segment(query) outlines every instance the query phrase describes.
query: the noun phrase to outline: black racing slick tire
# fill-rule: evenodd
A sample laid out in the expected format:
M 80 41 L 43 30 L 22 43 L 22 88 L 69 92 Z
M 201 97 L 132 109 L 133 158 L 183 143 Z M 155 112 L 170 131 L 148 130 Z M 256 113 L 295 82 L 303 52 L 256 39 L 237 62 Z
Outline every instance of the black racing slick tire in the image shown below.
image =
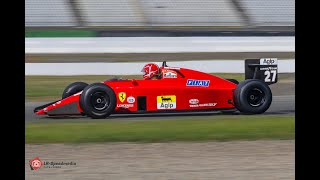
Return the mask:
M 73 83 L 72 83 L 65 88 L 62 95 L 62 99 L 66 98 L 81 91 L 87 86 L 88 86 L 88 84 L 83 82 L 75 82 Z
M 105 118 L 111 114 L 114 110 L 116 106 L 116 96 L 113 90 L 107 85 L 103 83 L 94 83 L 89 85 L 85 88 L 80 96 L 80 105 L 84 113 L 88 116 L 94 119 L 98 119 Z
M 225 79 L 233 83 L 238 84 L 240 83 L 235 79 Z
M 233 96 L 235 107 L 241 112 L 247 114 L 259 114 L 263 113 L 270 107 L 272 100 L 272 93 L 268 85 L 263 82 L 263 81 L 255 79 L 249 79 L 239 83 L 236 88 Z

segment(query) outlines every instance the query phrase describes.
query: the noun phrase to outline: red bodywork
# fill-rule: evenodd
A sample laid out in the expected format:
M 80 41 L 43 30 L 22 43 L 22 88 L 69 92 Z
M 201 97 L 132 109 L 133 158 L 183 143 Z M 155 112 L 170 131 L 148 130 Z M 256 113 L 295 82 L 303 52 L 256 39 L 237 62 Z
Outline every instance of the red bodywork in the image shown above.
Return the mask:
M 212 110 L 219 109 L 231 109 L 235 108 L 233 104 L 233 91 L 237 85 L 225 79 L 205 73 L 189 69 L 172 67 L 161 67 L 162 74 L 162 78 L 154 80 L 129 80 L 107 81 L 103 82 L 113 89 L 117 98 L 117 105 L 113 113 L 128 113 L 145 112 L 176 111 Z M 81 114 L 82 110 L 79 103 L 79 98 L 82 92 L 80 92 L 71 96 L 53 103 L 41 107 L 34 111 L 39 115 L 72 115 Z M 74 108 L 71 106 L 67 108 L 60 108 L 69 104 L 73 104 Z M 63 109 L 63 111 L 56 111 L 57 108 Z M 143 99 L 144 103 L 140 101 Z

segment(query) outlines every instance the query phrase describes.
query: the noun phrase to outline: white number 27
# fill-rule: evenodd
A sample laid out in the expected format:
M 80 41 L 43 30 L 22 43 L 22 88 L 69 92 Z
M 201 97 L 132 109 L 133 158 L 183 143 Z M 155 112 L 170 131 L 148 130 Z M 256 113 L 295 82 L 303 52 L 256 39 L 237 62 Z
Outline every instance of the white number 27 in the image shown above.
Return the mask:
M 266 71 L 265 70 L 264 75 L 266 75 L 265 80 L 265 82 L 275 82 L 276 74 L 276 70 L 272 70 L 270 71 Z M 272 73 L 272 80 L 270 77 Z

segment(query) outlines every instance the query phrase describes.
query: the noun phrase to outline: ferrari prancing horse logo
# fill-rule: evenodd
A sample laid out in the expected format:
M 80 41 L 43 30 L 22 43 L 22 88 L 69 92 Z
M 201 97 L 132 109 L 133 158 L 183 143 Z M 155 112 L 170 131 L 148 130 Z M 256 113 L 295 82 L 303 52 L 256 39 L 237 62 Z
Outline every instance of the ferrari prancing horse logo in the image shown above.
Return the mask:
M 119 92 L 118 95 L 120 102 L 124 103 L 123 102 L 125 101 L 126 97 L 126 93 L 124 92 Z

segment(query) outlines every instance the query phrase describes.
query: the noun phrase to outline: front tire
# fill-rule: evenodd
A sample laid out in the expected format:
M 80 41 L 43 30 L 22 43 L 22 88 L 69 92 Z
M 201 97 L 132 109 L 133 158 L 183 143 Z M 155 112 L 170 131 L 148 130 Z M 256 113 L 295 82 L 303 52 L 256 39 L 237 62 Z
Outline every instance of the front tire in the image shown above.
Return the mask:
M 96 119 L 104 118 L 110 115 L 114 110 L 116 106 L 116 96 L 114 92 L 108 85 L 101 83 L 95 83 L 88 85 L 83 91 L 80 96 L 80 105 L 84 113 L 90 117 Z
M 235 89 L 233 97 L 235 106 L 240 112 L 248 114 L 259 114 L 263 113 L 270 107 L 272 100 L 272 94 L 270 89 L 268 85 L 263 82 L 263 81 L 255 79 L 249 79 L 239 83 Z
M 63 92 L 62 97 L 62 99 L 66 98 L 81 91 L 87 86 L 88 86 L 88 84 L 83 82 L 74 82 L 67 86 Z

